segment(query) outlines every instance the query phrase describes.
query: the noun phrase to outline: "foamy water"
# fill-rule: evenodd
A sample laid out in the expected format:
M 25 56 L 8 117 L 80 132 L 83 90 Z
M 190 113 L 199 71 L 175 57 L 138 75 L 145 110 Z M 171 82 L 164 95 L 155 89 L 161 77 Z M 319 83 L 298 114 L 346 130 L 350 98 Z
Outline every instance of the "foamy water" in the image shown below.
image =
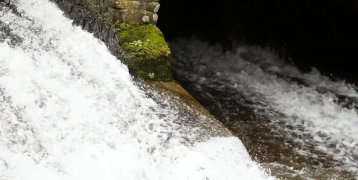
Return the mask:
M 192 142 L 192 146 L 186 146 L 181 143 L 184 139 L 192 140 L 197 138 L 196 131 L 181 133 L 179 125 L 172 122 L 184 118 L 176 116 L 178 109 L 167 104 L 169 108 L 162 108 L 151 99 L 146 97 L 145 92 L 133 83 L 126 67 L 109 53 L 105 45 L 90 34 L 71 24 L 71 20 L 65 18 L 60 10 L 52 3 L 46 0 L 16 0 L 0 2 L 0 175 L 0 180 L 25 179 L 77 179 L 115 179 L 132 180 L 205 179 L 216 180 L 231 179 L 271 179 L 257 163 L 252 161 L 240 140 L 234 137 L 216 137 L 200 142 Z M 164 97 L 161 103 L 167 103 Z M 185 119 L 190 122 L 196 119 Z
M 358 117 L 356 105 L 358 95 L 356 86 L 342 81 L 332 81 L 328 77 L 321 75 L 319 71 L 313 68 L 310 73 L 302 73 L 294 66 L 287 63 L 279 58 L 277 54 L 270 50 L 257 47 L 250 47 L 244 46 L 240 47 L 234 52 L 223 53 L 220 46 L 210 46 L 206 43 L 194 38 L 190 39 L 180 39 L 170 43 L 176 64 L 176 72 L 178 78 L 190 83 L 193 89 L 202 93 L 208 98 L 214 99 L 218 97 L 203 90 L 208 88 L 223 93 L 228 93 L 232 95 L 231 100 L 238 101 L 254 108 L 257 112 L 269 118 L 275 127 L 280 127 L 279 123 L 285 125 L 281 127 L 288 132 L 294 132 L 299 137 L 287 137 L 298 143 L 302 144 L 307 147 L 295 151 L 307 157 L 317 158 L 317 154 L 311 154 L 313 150 L 325 153 L 327 158 L 331 157 L 337 161 L 336 169 L 358 173 Z M 313 149 L 309 149 L 307 145 L 313 145 Z M 305 139 L 308 135 L 311 139 Z

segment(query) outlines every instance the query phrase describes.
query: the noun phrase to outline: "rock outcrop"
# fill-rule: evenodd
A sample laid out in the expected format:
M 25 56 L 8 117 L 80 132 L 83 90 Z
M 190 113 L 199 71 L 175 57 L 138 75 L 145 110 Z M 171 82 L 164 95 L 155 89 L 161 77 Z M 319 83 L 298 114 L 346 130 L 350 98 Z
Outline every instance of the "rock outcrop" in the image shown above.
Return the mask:
M 119 0 L 54 0 L 62 10 L 72 19 L 74 19 L 74 23 L 81 26 L 86 30 L 93 33 L 98 38 L 105 42 L 114 55 L 116 55 L 122 62 L 128 66 L 130 73 L 136 77 L 140 77 L 137 81 L 144 90 L 152 96 L 153 100 L 160 104 L 162 100 L 168 101 L 170 105 L 178 109 L 181 116 L 186 117 L 186 122 L 177 122 L 183 126 L 190 127 L 188 130 L 198 129 L 198 139 L 192 141 L 204 141 L 210 138 L 219 136 L 223 137 L 232 136 L 232 133 L 185 90 L 178 84 L 173 81 L 171 70 L 172 62 L 170 49 L 165 41 L 162 32 L 154 25 L 158 19 L 157 13 L 160 7 L 159 0 L 143 0 L 139 1 Z M 139 79 L 149 80 L 145 81 Z
M 161 81 L 172 81 L 173 77 L 171 72 L 172 64 L 172 60 L 170 51 L 162 33 L 155 25 L 158 19 L 157 13 L 160 7 L 159 0 L 140 0 L 136 1 L 126 0 L 52 0 L 72 19 L 74 19 L 74 23 L 81 26 L 86 30 L 93 33 L 96 37 L 105 42 L 114 55 L 121 59 L 128 67 L 130 72 L 133 76 L 142 78 L 146 80 Z

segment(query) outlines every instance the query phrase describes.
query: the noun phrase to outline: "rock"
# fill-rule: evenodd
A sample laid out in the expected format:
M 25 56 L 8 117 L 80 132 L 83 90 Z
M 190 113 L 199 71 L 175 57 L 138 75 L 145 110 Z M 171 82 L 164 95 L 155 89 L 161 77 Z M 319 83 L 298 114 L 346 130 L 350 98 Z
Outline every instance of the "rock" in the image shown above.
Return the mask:
M 157 20 L 158 20 L 158 16 L 156 13 L 149 11 L 141 9 L 142 10 L 133 10 L 127 9 L 123 9 L 119 12 L 121 12 L 121 16 L 120 19 L 125 22 L 132 24 L 148 23 L 152 24 L 156 24 Z
M 156 13 L 159 11 L 160 5 L 158 2 L 151 2 L 153 3 L 148 3 L 145 8 L 146 10 Z
M 171 72 L 172 62 L 170 51 L 162 33 L 155 25 L 158 19 L 157 13 L 160 7 L 159 0 L 143 0 L 139 1 L 125 0 L 52 0 L 72 19 L 74 19 L 74 23 L 81 26 L 86 30 L 94 34 L 98 38 L 104 41 L 113 54 L 128 66 L 131 75 L 142 78 L 146 80 L 161 81 L 172 81 L 173 77 Z M 122 23 L 127 24 L 125 29 L 119 27 Z M 136 45 L 136 42 L 144 43 Z
M 173 81 L 171 70 L 173 64 L 170 50 L 166 42 L 162 33 L 155 25 L 151 24 L 135 24 L 121 23 L 117 22 L 112 28 L 118 31 L 117 35 L 119 39 L 123 49 L 125 50 L 124 56 L 122 58 L 123 63 L 127 64 L 129 71 L 133 76 L 141 78 L 145 80 L 158 81 Z
M 127 64 L 131 74 L 145 80 L 152 80 L 149 82 L 145 82 L 139 79 L 138 80 L 147 91 L 146 92 L 153 90 L 162 94 L 155 98 L 160 99 L 165 98 L 175 107 L 179 108 L 180 116 L 187 117 L 180 124 L 184 127 L 189 127 L 188 131 L 197 128 L 200 138 L 193 141 L 203 141 L 212 137 L 223 137 L 232 136 L 232 133 L 221 123 L 217 120 L 197 101 L 185 90 L 181 86 L 174 82 L 171 72 L 172 62 L 170 49 L 168 47 L 160 30 L 154 25 L 158 18 L 156 14 L 160 6 L 157 0 L 131 1 L 127 1 L 129 4 L 122 6 L 116 0 L 79 0 L 75 2 L 71 0 L 54 0 L 59 6 L 63 10 L 73 19 L 76 24 L 81 26 L 105 42 L 113 54 L 122 59 L 123 63 Z M 172 81 L 170 82 L 152 82 L 154 81 Z M 123 4 L 125 0 L 120 1 Z M 162 100 L 158 100 L 158 104 Z M 125 50 L 123 53 L 122 48 Z
M 134 1 L 124 0 L 120 0 L 115 2 L 114 1 L 113 8 L 118 9 L 121 11 L 121 17 L 117 20 L 126 22 L 131 24 L 140 23 L 147 23 L 156 24 L 158 17 L 156 13 L 159 9 L 161 5 L 157 2 L 145 1 Z
M 189 118 L 196 121 L 186 122 L 184 123 L 187 124 L 192 128 L 199 128 L 200 130 L 199 134 L 200 140 L 204 140 L 208 139 L 212 137 L 228 137 L 233 136 L 232 132 L 229 130 L 219 121 L 212 115 L 194 98 L 184 89 L 178 84 L 174 82 L 148 82 L 147 84 L 152 88 L 159 92 L 163 93 L 163 97 L 170 97 L 168 100 L 174 105 L 179 108 L 181 112 L 186 113 Z

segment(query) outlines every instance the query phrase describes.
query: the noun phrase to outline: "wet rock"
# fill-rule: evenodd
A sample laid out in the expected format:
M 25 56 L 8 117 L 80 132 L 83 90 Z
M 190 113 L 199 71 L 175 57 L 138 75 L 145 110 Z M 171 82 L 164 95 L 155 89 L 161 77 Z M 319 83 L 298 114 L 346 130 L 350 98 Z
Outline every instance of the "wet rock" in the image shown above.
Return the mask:
M 119 44 L 119 42 L 116 36 L 110 36 L 111 33 L 115 34 L 114 30 L 111 29 L 113 19 L 111 18 L 115 17 L 115 13 L 110 7 L 105 7 L 105 3 L 101 1 L 97 0 L 78 0 L 74 1 L 66 0 L 53 0 L 69 17 L 74 20 L 74 24 L 81 26 L 89 32 L 94 33 L 95 36 L 100 39 L 106 44 L 109 49 L 115 56 L 120 57 L 122 53 L 122 49 Z M 105 1 L 107 3 L 111 1 Z
M 11 25 L 10 22 L 0 20 L 0 43 L 6 42 L 8 45 L 13 46 L 22 42 L 23 40 L 23 39 L 14 33 L 12 31 L 9 27 Z M 16 7 L 12 5 L 9 1 L 3 1 L 5 2 L 0 2 L 0 18 L 3 16 L 6 11 L 11 11 L 18 16 L 22 16 L 21 15 L 18 11 L 17 13 Z
M 149 61 L 138 70 L 139 78 L 147 80 L 172 81 L 171 68 L 171 57 L 169 49 L 160 30 L 154 25 L 158 18 L 156 14 L 160 7 L 158 0 L 131 1 L 121 0 L 122 1 L 108 0 L 101 1 L 97 0 L 53 0 L 70 18 L 74 19 L 74 23 L 81 26 L 86 30 L 93 33 L 98 38 L 104 41 L 113 54 L 124 61 L 121 61 L 128 65 L 130 72 L 134 69 L 130 64 L 135 64 L 132 60 L 128 61 L 128 57 L 133 56 L 141 58 L 141 61 Z M 181 131 L 191 131 L 196 130 L 199 135 L 199 139 L 189 140 L 187 141 L 204 141 L 212 137 L 224 137 L 233 136 L 231 132 L 221 123 L 216 119 L 197 101 L 186 91 L 179 85 L 173 82 L 147 82 L 137 79 L 140 86 L 144 87 L 149 96 L 159 104 L 163 101 L 163 98 L 176 108 L 179 108 L 179 117 L 188 117 L 177 123 L 181 127 Z M 126 42 L 128 47 L 124 53 L 121 47 L 126 47 Z M 154 46 L 146 47 L 146 44 L 157 44 Z M 131 49 L 139 54 L 130 54 Z M 163 65 L 157 63 L 161 58 Z M 145 39 L 132 39 L 137 37 Z M 136 29 L 142 32 L 135 32 Z M 135 36 L 130 35 L 134 32 Z M 130 74 L 136 74 L 136 71 Z M 152 69 L 147 67 L 153 66 Z M 150 63 L 151 59 L 154 62 Z M 147 33 L 143 32 L 150 31 Z
M 168 46 L 160 30 L 155 25 L 158 19 L 157 13 L 160 7 L 159 0 L 143 0 L 139 1 L 123 0 L 78 0 L 74 1 L 68 0 L 52 0 L 72 19 L 74 19 L 74 24 L 82 26 L 84 30 L 95 34 L 93 35 L 106 43 L 109 49 L 118 59 L 122 59 L 122 62 L 127 65 L 130 71 L 131 75 L 147 80 L 148 79 L 156 81 L 172 81 L 173 79 L 171 71 L 172 67 L 172 60 Z M 127 24 L 124 29 L 121 24 Z M 143 46 L 137 42 L 143 43 Z M 139 32 L 137 29 L 141 29 Z
M 220 122 L 212 115 L 194 98 L 184 89 L 178 84 L 174 82 L 148 82 L 149 88 L 152 88 L 159 92 L 163 93 L 163 97 L 171 97 L 167 99 L 174 105 L 179 108 L 181 113 L 185 116 L 189 116 L 188 120 L 189 119 L 195 119 L 195 121 L 187 122 L 182 122 L 180 123 L 187 124 L 191 129 L 196 128 L 200 129 L 199 130 L 199 136 L 201 141 L 208 139 L 212 137 L 226 137 L 233 136 L 232 132 Z

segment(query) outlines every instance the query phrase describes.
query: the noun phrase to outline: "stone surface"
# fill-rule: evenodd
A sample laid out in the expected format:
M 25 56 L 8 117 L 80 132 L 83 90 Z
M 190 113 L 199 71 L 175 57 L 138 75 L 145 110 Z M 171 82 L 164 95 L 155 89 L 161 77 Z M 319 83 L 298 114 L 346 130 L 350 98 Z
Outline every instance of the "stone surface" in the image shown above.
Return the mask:
M 158 81 L 173 81 L 172 71 L 172 59 L 171 52 L 166 42 L 162 33 L 155 25 L 151 24 L 135 24 L 121 23 L 117 22 L 112 28 L 115 29 L 119 32 L 117 36 L 118 36 L 123 49 L 125 53 L 122 59 L 121 59 L 123 63 L 127 64 L 129 72 L 135 77 L 139 77 L 145 80 Z
M 122 53 L 122 49 L 116 36 L 115 32 L 111 29 L 113 19 L 111 18 L 116 17 L 116 11 L 111 11 L 112 9 L 108 7 L 100 6 L 101 5 L 99 0 L 78 0 L 74 1 L 70 0 L 52 0 L 57 3 L 60 8 L 66 13 L 68 17 L 74 20 L 74 24 L 81 26 L 86 30 L 94 34 L 94 36 L 103 41 L 109 48 L 112 53 L 118 57 L 120 57 Z
M 124 9 L 120 11 L 120 19 L 124 21 L 132 24 L 147 23 L 154 24 L 157 22 L 158 18 L 157 19 L 157 14 L 153 12 L 141 9 L 139 10 Z
M 211 137 L 226 137 L 233 136 L 232 132 L 220 122 L 213 116 L 196 100 L 184 89 L 178 84 L 174 82 L 148 82 L 149 86 L 157 91 L 161 92 L 166 97 L 170 97 L 169 100 L 174 105 L 179 108 L 181 112 L 185 113 L 190 118 L 187 118 L 195 121 L 186 122 L 190 127 L 194 128 L 199 127 L 200 131 L 200 139 L 203 140 L 207 139 Z
M 124 21 L 128 23 L 142 23 L 142 22 L 154 24 L 157 22 L 157 18 L 153 18 L 157 16 L 156 12 L 158 12 L 160 5 L 158 1 L 150 0 L 133 1 L 127 0 L 116 0 L 112 5 L 112 7 L 120 11 L 121 15 L 119 19 L 116 20 L 123 21 Z
M 104 41 L 114 54 L 122 58 L 128 56 L 128 52 L 122 52 L 119 40 L 121 36 L 124 44 L 127 38 L 131 40 L 128 43 L 129 47 L 135 46 L 134 43 L 141 44 L 141 47 L 145 47 L 146 41 L 132 41 L 132 38 L 141 37 L 141 33 L 135 32 L 136 28 L 145 28 L 142 32 L 152 29 L 158 33 L 149 32 L 144 34 L 143 37 L 151 37 L 146 39 L 153 43 L 162 41 L 168 49 L 168 61 L 163 61 L 166 63 L 171 63 L 170 51 L 166 44 L 161 32 L 152 24 L 138 24 L 137 18 L 154 23 L 153 19 L 157 19 L 156 13 L 151 11 L 158 11 L 158 0 L 151 1 L 149 0 L 141 1 L 150 5 L 143 9 L 140 8 L 141 4 L 134 2 L 131 6 L 121 7 L 112 0 L 78 0 L 74 1 L 70 0 L 54 0 L 66 13 L 70 18 L 74 19 L 74 23 L 81 26 L 88 31 L 94 33 L 96 37 Z M 179 116 L 183 117 L 183 121 L 179 123 L 183 131 L 191 131 L 197 128 L 198 139 L 187 140 L 190 146 L 191 141 L 204 141 L 212 137 L 223 137 L 232 136 L 232 133 L 221 123 L 216 119 L 197 101 L 185 90 L 179 85 L 173 82 L 145 82 L 139 79 L 138 84 L 143 87 L 146 92 L 159 104 L 164 100 L 169 102 L 173 108 L 178 108 Z M 161 69 L 152 74 L 155 77 L 160 77 L 159 73 L 163 71 L 163 66 L 155 65 L 155 68 Z M 130 7 L 134 9 L 135 16 L 126 17 L 130 11 Z M 124 18 L 133 18 L 133 21 L 119 24 L 119 20 L 129 20 Z M 142 54 L 147 54 L 154 57 L 156 53 L 150 52 L 145 52 Z M 131 67 L 132 61 L 127 64 L 131 72 Z M 133 31 L 135 35 L 129 37 L 124 35 L 132 34 Z M 152 73 L 145 72 L 145 76 Z M 121 26 L 132 27 L 128 29 Z M 141 48 L 137 51 L 141 53 Z M 123 58 L 123 62 L 127 61 Z M 170 74 L 170 81 L 172 78 Z
M 155 25 L 158 19 L 157 11 L 160 7 L 159 0 L 136 0 L 138 1 L 127 0 L 52 0 L 72 19 L 74 19 L 74 24 L 82 26 L 86 30 L 93 33 L 96 37 L 105 42 L 113 54 L 125 64 L 128 66 L 131 75 L 145 79 L 160 81 L 172 81 L 173 77 L 171 71 L 172 65 L 172 61 L 169 48 L 161 32 Z M 126 29 L 120 28 L 119 24 L 124 24 L 133 25 Z M 140 26 L 145 28 L 139 31 L 135 29 Z M 142 44 L 137 46 L 135 42 L 143 42 L 143 47 Z M 151 29 L 155 30 L 151 32 L 146 32 Z M 134 30 L 129 28 L 133 26 Z M 154 26 L 156 28 L 149 28 Z

